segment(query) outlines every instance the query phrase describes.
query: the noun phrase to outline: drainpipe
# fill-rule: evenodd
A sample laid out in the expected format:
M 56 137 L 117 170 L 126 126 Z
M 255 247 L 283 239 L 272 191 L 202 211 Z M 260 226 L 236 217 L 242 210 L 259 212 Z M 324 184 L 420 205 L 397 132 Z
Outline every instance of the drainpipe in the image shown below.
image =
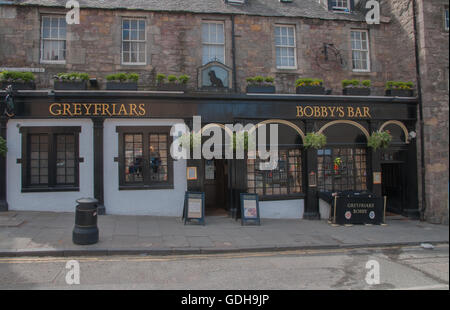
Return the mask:
M 421 186 L 422 190 L 422 207 L 420 211 L 420 220 L 423 221 L 425 220 L 426 198 L 425 173 L 425 154 L 424 131 L 424 127 L 423 106 L 422 95 L 421 76 L 419 49 L 417 22 L 417 0 L 412 0 L 413 4 L 413 21 L 414 29 L 415 47 L 416 69 L 417 89 L 418 93 L 419 113 L 420 113 L 419 118 L 421 130 L 420 129 L 421 144 L 420 142 L 421 154 L 421 176 L 422 182 Z
M 232 33 L 232 69 L 233 89 L 235 93 L 238 92 L 237 83 L 236 63 L 236 56 L 235 37 L 236 39 L 235 32 L 235 15 L 231 15 Z

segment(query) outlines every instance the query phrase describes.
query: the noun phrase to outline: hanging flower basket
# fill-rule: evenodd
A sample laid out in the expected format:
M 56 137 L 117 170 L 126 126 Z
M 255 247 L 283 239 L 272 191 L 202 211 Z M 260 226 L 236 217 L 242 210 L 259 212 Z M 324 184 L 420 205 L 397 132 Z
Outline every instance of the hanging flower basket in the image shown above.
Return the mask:
M 382 149 L 386 149 L 392 141 L 392 137 L 389 131 L 379 131 L 371 133 L 373 134 L 368 138 L 368 147 L 372 147 L 375 151 L 380 148 Z
M 307 148 L 322 149 L 327 143 L 327 139 L 325 135 L 321 133 L 308 133 L 306 136 L 304 143 L 304 146 Z
M 336 157 L 334 160 L 334 167 L 333 167 L 335 174 L 339 174 L 339 170 L 342 163 L 342 159 L 340 157 Z
M 7 146 L 6 141 L 4 138 L 0 137 L 0 156 L 6 157 L 7 150 Z

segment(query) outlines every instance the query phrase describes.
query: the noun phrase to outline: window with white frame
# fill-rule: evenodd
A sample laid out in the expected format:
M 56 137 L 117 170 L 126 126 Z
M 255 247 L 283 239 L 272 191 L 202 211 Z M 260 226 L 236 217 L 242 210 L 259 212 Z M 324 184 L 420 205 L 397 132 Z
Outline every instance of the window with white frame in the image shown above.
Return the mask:
M 276 67 L 280 69 L 296 69 L 296 49 L 295 30 L 295 26 L 285 26 L 279 25 L 275 27 L 275 36 L 276 58 Z
M 353 71 L 360 71 L 365 72 L 370 71 L 370 63 L 369 44 L 368 31 L 364 30 L 352 30 L 351 33 L 352 58 L 352 67 Z
M 224 26 L 224 22 L 206 22 L 206 21 L 202 23 L 202 64 L 204 65 L 212 61 L 217 61 L 221 63 L 225 64 L 225 45 Z
M 447 6 L 444 11 L 444 27 L 445 31 L 449 31 L 449 9 Z
M 41 62 L 65 63 L 66 57 L 66 21 L 64 16 L 58 16 L 42 16 L 41 39 Z
M 124 18 L 122 21 L 122 64 L 142 65 L 146 65 L 146 21 L 143 19 L 134 19 Z
M 332 0 L 332 10 L 349 12 L 350 10 L 350 0 Z

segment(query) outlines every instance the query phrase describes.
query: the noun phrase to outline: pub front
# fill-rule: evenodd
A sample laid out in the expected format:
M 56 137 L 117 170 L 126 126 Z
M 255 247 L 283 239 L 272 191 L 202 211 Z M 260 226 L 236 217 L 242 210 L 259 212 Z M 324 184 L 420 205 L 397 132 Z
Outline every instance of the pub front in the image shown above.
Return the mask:
M 320 198 L 320 193 L 342 191 L 369 191 L 379 196 L 387 196 L 387 211 L 415 218 L 419 217 L 417 186 L 417 164 L 415 139 L 417 98 L 362 96 L 257 94 L 198 92 L 59 91 L 35 90 L 14 92 L 14 113 L 1 115 L 0 133 L 7 141 L 8 151 L 6 157 L 0 157 L 0 210 L 13 210 L 74 212 L 76 199 L 83 197 L 94 197 L 100 201 L 99 211 L 108 214 L 168 216 L 182 216 L 185 191 L 205 192 L 205 215 L 240 216 L 239 193 L 258 193 L 261 218 L 327 219 L 329 204 Z M 278 164 L 274 170 L 259 170 L 261 158 L 231 159 L 173 159 L 170 152 L 172 126 L 181 123 L 193 130 L 193 116 L 200 116 L 203 128 L 219 127 L 225 136 L 225 124 L 278 125 Z M 375 150 L 367 146 L 372 133 L 380 130 L 389 131 L 393 139 L 388 148 Z M 326 146 L 319 149 L 304 147 L 305 138 L 308 133 L 323 133 L 327 138 Z M 0 101 L 4 104 L 6 92 L 0 90 Z M 340 165 L 336 170 L 337 157 Z

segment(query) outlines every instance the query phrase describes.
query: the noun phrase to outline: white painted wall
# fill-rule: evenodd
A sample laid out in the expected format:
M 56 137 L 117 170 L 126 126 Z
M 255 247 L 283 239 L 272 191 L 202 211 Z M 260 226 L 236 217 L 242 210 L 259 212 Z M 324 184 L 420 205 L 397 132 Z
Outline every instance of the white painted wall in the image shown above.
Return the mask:
M 319 211 L 321 220 L 328 220 L 329 218 L 331 206 L 329 203 L 321 199 L 319 199 Z
M 186 160 L 174 161 L 174 189 L 152 190 L 119 190 L 118 167 L 118 162 L 114 162 L 114 157 L 118 157 L 119 153 L 118 146 L 118 134 L 116 131 L 116 126 L 171 126 L 177 123 L 184 123 L 183 120 L 131 119 L 106 119 L 104 125 L 104 193 L 106 212 L 108 214 L 144 215 L 163 216 L 181 216 L 182 214 L 185 192 L 187 188 L 186 173 Z
M 299 219 L 303 218 L 304 210 L 304 199 L 297 200 L 293 200 L 271 201 L 259 201 L 260 215 L 261 218 L 276 219 Z
M 75 212 L 76 200 L 83 197 L 93 197 L 93 127 L 91 119 L 63 120 L 20 120 L 10 119 L 7 125 L 7 144 L 8 148 L 7 159 L 7 199 L 10 210 L 43 211 L 68 212 Z M 22 152 L 21 146 L 22 142 L 22 136 L 19 132 L 20 126 L 28 126 L 32 127 L 43 126 L 81 126 L 81 130 L 79 138 L 79 146 L 80 144 L 79 156 L 84 158 L 84 162 L 79 164 L 80 174 L 80 192 L 56 192 L 34 193 L 21 193 L 22 177 L 22 165 L 16 163 L 17 158 L 22 158 Z

